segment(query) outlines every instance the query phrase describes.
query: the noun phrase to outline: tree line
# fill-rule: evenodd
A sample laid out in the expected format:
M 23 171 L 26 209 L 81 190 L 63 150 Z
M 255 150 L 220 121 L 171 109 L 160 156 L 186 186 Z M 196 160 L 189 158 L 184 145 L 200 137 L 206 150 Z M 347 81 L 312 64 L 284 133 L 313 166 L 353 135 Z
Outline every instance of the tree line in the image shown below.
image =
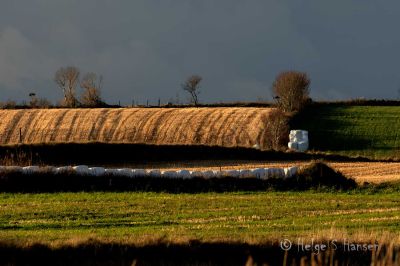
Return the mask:
M 60 67 L 55 73 L 53 79 L 58 88 L 62 91 L 63 98 L 58 102 L 58 106 L 70 108 L 85 107 L 105 107 L 110 106 L 101 98 L 101 92 L 103 88 L 103 76 L 93 72 L 88 72 L 82 76 L 79 68 L 72 66 L 66 67 Z M 276 78 L 272 86 L 272 93 L 275 104 L 281 112 L 291 112 L 300 110 L 309 99 L 309 90 L 310 80 L 306 73 L 294 71 L 287 71 L 279 74 Z M 189 103 L 196 107 L 200 104 L 199 96 L 201 91 L 201 83 L 203 79 L 200 75 L 190 75 L 181 85 L 181 89 L 187 93 L 189 97 Z M 40 97 L 34 92 L 28 94 L 30 98 L 29 104 L 23 101 L 23 106 L 29 106 L 33 108 L 45 108 L 53 106 L 46 98 Z M 16 102 L 10 100 L 0 105 L 1 108 L 13 108 L 17 106 Z M 82 90 L 78 94 L 78 88 Z

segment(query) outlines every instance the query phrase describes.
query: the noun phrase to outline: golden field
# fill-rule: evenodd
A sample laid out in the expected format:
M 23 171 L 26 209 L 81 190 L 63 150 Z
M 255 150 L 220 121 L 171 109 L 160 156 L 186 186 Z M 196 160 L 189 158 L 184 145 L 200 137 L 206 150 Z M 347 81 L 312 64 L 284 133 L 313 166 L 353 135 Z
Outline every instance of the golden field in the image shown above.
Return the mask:
M 230 147 L 249 147 L 261 142 L 263 136 L 264 122 L 272 108 L 239 108 L 226 107 L 212 108 L 141 108 L 75 109 L 39 109 L 17 110 L 0 110 L 0 145 L 22 143 L 30 144 L 37 143 L 67 143 L 71 142 L 80 143 L 93 142 L 120 143 L 175 144 L 189 145 L 193 144 L 214 145 Z

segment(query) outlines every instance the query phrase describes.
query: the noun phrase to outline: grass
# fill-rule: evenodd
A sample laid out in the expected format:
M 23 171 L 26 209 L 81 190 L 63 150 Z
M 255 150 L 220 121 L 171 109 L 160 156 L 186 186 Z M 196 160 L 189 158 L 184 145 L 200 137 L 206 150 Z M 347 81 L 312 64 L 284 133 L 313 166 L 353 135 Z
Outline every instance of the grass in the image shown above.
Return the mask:
M 39 243 L 55 246 L 76 244 L 93 239 L 105 242 L 126 243 L 140 246 L 161 241 L 171 243 L 187 243 L 194 240 L 202 242 L 246 243 L 255 244 L 276 242 L 283 238 L 294 239 L 298 237 L 322 239 L 341 239 L 348 238 L 361 241 L 370 241 L 375 240 L 400 244 L 400 210 L 399 206 L 400 194 L 379 192 L 371 194 L 357 192 L 332 194 L 333 193 L 308 192 L 231 193 L 219 194 L 215 193 L 195 194 L 137 193 L 64 193 L 42 194 L 16 194 L 4 193 L 0 194 L 0 240 L 23 246 Z
M 400 159 L 400 139 L 398 135 L 400 127 L 400 106 L 341 106 L 318 105 L 311 106 L 303 112 L 300 116 L 296 117 L 292 123 L 292 128 L 301 128 L 309 131 L 310 143 L 310 148 L 316 151 L 321 151 L 349 156 L 359 156 L 380 159 L 392 158 L 396 159 Z

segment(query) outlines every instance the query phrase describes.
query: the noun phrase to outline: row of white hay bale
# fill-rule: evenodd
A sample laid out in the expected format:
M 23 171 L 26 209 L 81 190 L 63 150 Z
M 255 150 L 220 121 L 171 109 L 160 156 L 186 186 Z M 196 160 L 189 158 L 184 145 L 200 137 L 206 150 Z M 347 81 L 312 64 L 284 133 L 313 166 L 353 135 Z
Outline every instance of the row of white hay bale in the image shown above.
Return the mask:
M 298 167 L 278 168 L 261 168 L 253 169 L 231 170 L 226 170 L 218 171 L 212 170 L 198 171 L 180 170 L 176 171 L 168 170 L 164 171 L 156 169 L 133 169 L 129 168 L 115 169 L 108 169 L 101 167 L 89 167 L 85 165 L 79 165 L 77 166 L 72 166 L 54 167 L 48 166 L 44 167 L 32 166 L 23 167 L 15 166 L 0 166 L 0 172 L 9 171 L 19 172 L 25 174 L 30 174 L 48 172 L 59 174 L 65 172 L 74 172 L 82 175 L 95 176 L 111 175 L 128 177 L 132 178 L 137 177 L 180 178 L 187 179 L 197 177 L 207 178 L 222 177 L 245 178 L 257 178 L 261 179 L 278 178 L 289 178 L 294 176 L 298 171 Z

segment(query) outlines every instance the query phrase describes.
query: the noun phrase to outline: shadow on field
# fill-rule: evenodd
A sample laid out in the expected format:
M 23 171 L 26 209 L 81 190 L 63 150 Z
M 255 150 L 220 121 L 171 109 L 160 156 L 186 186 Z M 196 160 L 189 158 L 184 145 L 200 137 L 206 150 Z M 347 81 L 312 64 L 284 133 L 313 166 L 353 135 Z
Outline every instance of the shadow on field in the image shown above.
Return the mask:
M 203 161 L 233 160 L 258 161 L 262 160 L 271 161 L 293 161 L 297 160 L 306 161 L 316 160 L 337 161 L 371 161 L 370 159 L 357 157 L 358 158 L 351 158 L 346 156 L 308 153 L 303 153 L 276 151 L 264 151 L 251 148 L 185 145 L 157 145 L 135 144 L 117 144 L 95 143 L 78 144 L 76 143 L 68 143 L 66 144 L 50 144 L 32 145 L 24 144 L 13 146 L 0 146 L 0 164 L 7 165 L 15 164 L 20 165 L 83 165 L 116 165 L 114 166 L 139 164 L 148 165 L 154 163 L 167 163 L 196 161 L 205 160 Z
M 291 119 L 290 124 L 290 128 L 300 128 L 309 131 L 310 145 L 310 149 L 322 151 L 345 151 L 369 149 L 372 147 L 376 148 L 372 137 L 359 134 L 356 135 L 354 131 L 350 131 L 354 126 L 354 121 L 346 116 L 349 114 L 344 111 L 346 107 L 339 105 L 321 105 L 315 104 L 307 107 Z M 335 119 L 338 117 L 342 117 L 344 119 Z
M 0 243 L 0 263 L 10 265 L 371 265 L 371 262 L 390 262 L 386 258 L 386 253 L 392 253 L 391 261 L 395 260 L 398 250 L 387 252 L 385 246 L 380 253 L 375 255 L 373 251 L 346 251 L 346 246 L 338 244 L 335 248 L 330 248 L 323 252 L 315 253 L 308 251 L 303 251 L 301 247 L 295 245 L 287 252 L 282 249 L 279 244 L 259 245 L 216 243 L 206 243 L 192 242 L 188 244 L 157 244 L 141 247 L 119 244 L 105 244 L 92 241 L 87 243 L 56 248 L 52 248 L 42 245 L 34 245 L 26 248 L 13 246 L 12 244 Z
M 181 193 L 224 192 L 247 191 L 258 191 L 275 190 L 279 191 L 294 190 L 304 190 L 323 187 L 335 189 L 352 189 L 357 187 L 356 182 L 352 179 L 347 178 L 323 163 L 313 163 L 299 172 L 296 176 L 289 178 L 271 178 L 267 179 L 251 178 L 224 177 L 212 178 L 195 177 L 187 179 L 179 178 L 145 177 L 137 177 L 133 178 L 108 174 L 101 176 L 80 175 L 73 171 L 66 171 L 62 173 L 43 172 L 27 175 L 14 171 L 0 172 L 0 192 L 13 192 L 32 193 L 47 192 L 112 191 L 120 192 L 131 191 L 145 191 L 158 192 Z

